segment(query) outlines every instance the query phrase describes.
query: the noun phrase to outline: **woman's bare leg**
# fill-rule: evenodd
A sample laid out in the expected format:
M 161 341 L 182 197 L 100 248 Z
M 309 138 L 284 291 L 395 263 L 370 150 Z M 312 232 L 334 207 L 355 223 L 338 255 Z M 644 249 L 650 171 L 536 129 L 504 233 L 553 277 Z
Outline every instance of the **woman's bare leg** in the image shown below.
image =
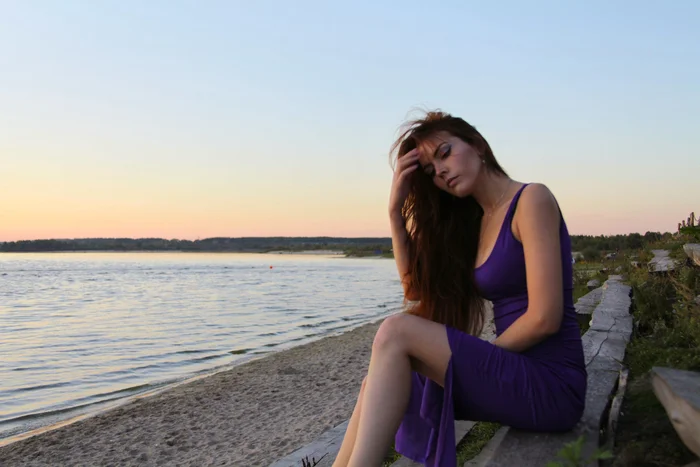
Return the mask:
M 363 396 L 367 380 L 366 376 L 363 380 L 356 404 L 352 414 L 340 449 L 335 461 L 334 462 L 333 467 L 344 467 L 348 464 L 355 442 L 359 422 Z
M 444 385 L 444 378 L 451 355 L 445 327 L 437 323 L 414 316 L 402 313 L 387 318 L 380 327 L 374 340 L 366 385 L 364 391 L 355 441 L 348 465 L 352 467 L 369 467 L 380 466 L 404 415 L 411 391 L 411 371 L 416 370 L 439 384 Z

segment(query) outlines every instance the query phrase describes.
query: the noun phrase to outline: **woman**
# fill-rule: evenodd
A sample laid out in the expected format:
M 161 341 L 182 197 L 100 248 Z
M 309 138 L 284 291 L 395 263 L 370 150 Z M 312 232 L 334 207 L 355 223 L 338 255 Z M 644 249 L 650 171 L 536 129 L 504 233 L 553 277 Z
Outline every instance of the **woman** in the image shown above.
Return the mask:
M 407 300 L 414 303 L 408 312 L 387 317 L 375 335 L 369 367 L 335 465 L 379 466 L 395 436 L 396 451 L 416 461 L 435 466 L 455 466 L 454 419 L 493 421 L 525 430 L 556 431 L 570 430 L 582 416 L 586 389 L 586 372 L 580 335 L 573 305 L 571 249 L 568 232 L 555 198 L 543 184 L 522 184 L 509 178 L 495 158 L 487 142 L 475 128 L 463 120 L 441 112 L 429 112 L 423 119 L 414 121 L 392 147 L 398 155 L 389 204 L 394 256 Z M 493 302 L 497 338 L 492 343 L 477 338 L 483 326 L 483 298 Z

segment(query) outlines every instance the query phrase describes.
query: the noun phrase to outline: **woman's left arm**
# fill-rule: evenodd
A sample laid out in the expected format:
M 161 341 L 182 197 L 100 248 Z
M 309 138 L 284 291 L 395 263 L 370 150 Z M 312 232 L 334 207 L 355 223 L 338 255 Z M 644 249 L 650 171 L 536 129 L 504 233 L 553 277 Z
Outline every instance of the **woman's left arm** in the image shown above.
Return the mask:
M 559 330 L 563 315 L 563 293 L 562 262 L 560 244 L 560 213 L 556 201 L 548 188 L 540 184 L 534 184 L 523 190 L 513 224 L 513 229 L 523 245 L 526 269 L 528 301 L 528 310 L 515 321 L 494 341 L 495 345 L 514 352 L 521 352 L 533 346 Z

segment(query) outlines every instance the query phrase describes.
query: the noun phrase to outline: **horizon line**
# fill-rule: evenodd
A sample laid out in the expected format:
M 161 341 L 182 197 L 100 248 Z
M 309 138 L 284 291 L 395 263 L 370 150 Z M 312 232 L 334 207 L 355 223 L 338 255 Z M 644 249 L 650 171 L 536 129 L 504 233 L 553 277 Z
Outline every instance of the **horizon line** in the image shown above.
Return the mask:
M 391 235 L 385 236 L 341 236 L 319 235 L 297 235 L 293 236 L 285 235 L 267 235 L 263 236 L 216 236 L 192 239 L 188 238 L 147 237 L 126 237 L 120 236 L 110 237 L 106 236 L 94 237 L 78 237 L 22 239 L 18 240 L 0 240 L 0 243 L 33 242 L 36 241 L 65 241 L 88 240 L 115 239 L 124 240 L 155 240 L 178 241 L 189 241 L 193 242 L 217 239 L 254 239 L 287 238 L 317 238 L 340 239 L 392 239 Z M 673 232 L 654 232 L 648 231 L 644 233 L 636 232 L 632 232 L 621 234 L 569 234 L 570 237 L 604 237 L 627 236 L 635 234 L 643 236 L 647 233 L 657 233 L 662 235 L 669 234 L 673 235 Z

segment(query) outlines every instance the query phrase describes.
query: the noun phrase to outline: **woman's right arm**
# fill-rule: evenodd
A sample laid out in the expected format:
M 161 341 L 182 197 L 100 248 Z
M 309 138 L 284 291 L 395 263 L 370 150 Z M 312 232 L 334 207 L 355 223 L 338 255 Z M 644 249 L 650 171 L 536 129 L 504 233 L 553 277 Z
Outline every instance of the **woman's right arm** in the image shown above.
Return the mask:
M 419 299 L 415 291 L 411 290 L 410 283 L 410 277 L 409 238 L 402 212 L 410 187 L 410 176 L 419 166 L 419 151 L 415 149 L 399 157 L 392 183 L 389 206 L 389 215 L 391 227 L 393 252 L 406 299 L 415 301 Z

